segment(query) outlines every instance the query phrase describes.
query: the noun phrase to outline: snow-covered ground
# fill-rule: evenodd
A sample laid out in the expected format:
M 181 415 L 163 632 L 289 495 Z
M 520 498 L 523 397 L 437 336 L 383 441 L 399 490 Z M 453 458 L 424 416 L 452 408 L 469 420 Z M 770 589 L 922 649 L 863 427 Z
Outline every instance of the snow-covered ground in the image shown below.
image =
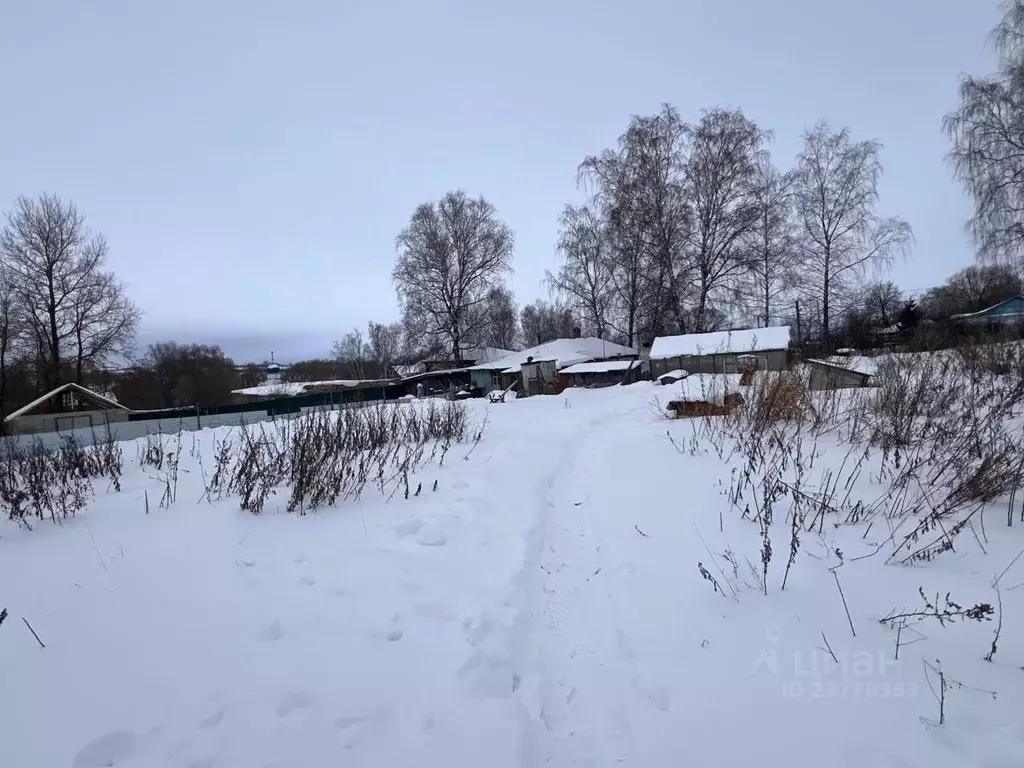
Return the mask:
M 0 524 L 0 606 L 10 613 L 0 628 L 0 766 L 240 768 L 346 766 L 655 766 L 869 768 L 1020 768 L 1024 763 L 1024 590 L 1024 530 L 988 520 L 987 545 L 965 533 L 953 551 L 915 568 L 888 566 L 872 553 L 886 537 L 883 523 L 840 526 L 830 517 L 821 534 L 806 532 L 784 591 L 780 588 L 791 542 L 788 524 L 775 520 L 766 596 L 758 582 L 762 544 L 760 526 L 741 517 L 727 496 L 735 467 L 697 437 L 698 421 L 666 421 L 654 403 L 677 389 L 644 384 L 493 403 L 467 403 L 485 429 L 481 443 L 457 446 L 442 467 L 427 466 L 414 477 L 422 492 L 388 502 L 375 493 L 305 517 L 283 513 L 274 499 L 260 517 L 238 511 L 237 501 L 205 502 L 200 468 L 186 451 L 175 504 L 160 509 L 161 482 L 135 462 L 136 448 L 125 444 L 126 473 L 119 494 L 99 483 L 90 508 L 62 526 Z M 878 621 L 895 607 L 920 608 L 919 587 L 968 605 L 996 600 L 991 581 L 1003 574 L 1001 641 L 992 662 L 985 661 L 997 622 L 921 622 L 903 630 L 898 661 L 896 632 Z M 822 440 L 814 477 L 842 462 L 847 451 Z M 927 662 L 946 674 L 945 725 L 938 725 L 937 678 Z M 214 437 L 221 429 L 197 432 L 208 472 Z M 852 492 L 868 494 L 876 480 L 867 469 Z M 699 562 L 723 591 L 701 576 Z

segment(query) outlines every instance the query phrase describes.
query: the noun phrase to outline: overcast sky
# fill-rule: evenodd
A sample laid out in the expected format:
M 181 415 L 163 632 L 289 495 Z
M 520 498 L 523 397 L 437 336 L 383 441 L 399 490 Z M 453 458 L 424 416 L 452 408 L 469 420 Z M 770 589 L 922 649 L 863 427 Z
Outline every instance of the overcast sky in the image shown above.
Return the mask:
M 821 116 L 884 144 L 881 213 L 902 215 L 913 225 L 917 241 L 911 262 L 896 265 L 892 277 L 906 290 L 926 288 L 973 260 L 962 226 L 970 208 L 946 163 L 941 117 L 955 106 L 960 72 L 987 73 L 995 63 L 984 42 L 999 13 L 993 0 L 784 0 L 518 0 L 498 3 L 479 0 L 214 0 L 153 3 L 136 0 L 0 1 L 0 209 L 19 195 L 50 191 L 72 198 L 110 242 L 110 263 L 146 312 L 141 340 L 219 341 L 236 358 L 265 358 L 272 346 L 283 360 L 326 353 L 331 341 L 353 325 L 398 319 L 391 279 L 395 237 L 417 204 L 456 188 L 487 196 L 517 233 L 514 288 L 521 305 L 546 294 L 539 281 L 554 262 L 557 216 L 564 203 L 579 201 L 574 172 L 583 156 L 613 145 L 633 113 L 652 113 L 666 100 L 692 120 L 703 107 L 738 107 L 776 135 L 773 154 L 780 166 L 793 163 L 803 130 Z

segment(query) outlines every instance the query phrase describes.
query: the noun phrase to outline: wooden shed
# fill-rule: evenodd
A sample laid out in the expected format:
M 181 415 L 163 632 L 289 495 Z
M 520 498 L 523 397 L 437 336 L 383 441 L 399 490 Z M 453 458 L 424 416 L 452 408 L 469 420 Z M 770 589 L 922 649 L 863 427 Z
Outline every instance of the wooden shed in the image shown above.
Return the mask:
M 560 370 L 560 374 L 564 376 L 568 387 L 579 387 L 594 388 L 612 386 L 624 383 L 632 383 L 638 380 L 640 365 L 639 360 L 617 360 L 609 361 L 580 363 Z
M 772 370 L 787 370 L 790 366 L 790 330 L 788 326 L 657 337 L 651 346 L 650 357 L 651 376 L 656 379 L 666 373 L 681 369 L 693 374 L 734 374 L 752 368 L 759 371 Z
M 109 397 L 101 395 L 75 383 L 67 383 L 45 394 L 7 416 L 4 421 L 5 433 L 14 435 L 58 431 L 105 426 L 109 424 L 128 421 L 129 409 Z
M 552 359 L 544 360 L 535 360 L 531 358 L 527 361 L 522 363 L 520 367 L 520 376 L 522 381 L 523 393 L 527 395 L 553 394 L 555 390 L 557 367 L 557 360 Z

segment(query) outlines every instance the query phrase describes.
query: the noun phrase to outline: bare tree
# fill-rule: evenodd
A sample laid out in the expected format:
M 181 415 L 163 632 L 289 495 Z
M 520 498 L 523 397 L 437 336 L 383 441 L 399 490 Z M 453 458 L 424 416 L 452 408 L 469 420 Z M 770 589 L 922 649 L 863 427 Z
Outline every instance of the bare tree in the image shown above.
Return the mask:
M 24 319 L 15 289 L 4 274 L 0 271 L 0 425 L 6 413 L 10 370 L 24 339 Z
M 402 352 L 402 327 L 400 323 L 381 324 L 372 321 L 368 323 L 366 351 L 369 358 L 379 363 L 387 375 Z
M 751 267 L 746 242 L 758 219 L 759 201 L 755 193 L 759 165 L 767 159 L 765 144 L 771 136 L 738 110 L 715 109 L 705 112 L 692 133 L 692 146 L 686 166 L 686 188 L 693 210 L 693 225 L 688 238 L 697 294 L 692 312 L 694 331 L 710 330 L 707 315 L 710 299 L 735 283 Z
M 945 117 L 944 127 L 952 143 L 949 155 L 957 178 L 962 181 L 974 203 L 974 215 L 967 224 L 982 258 L 988 261 L 1009 259 L 1019 263 L 1024 259 L 1024 0 L 1013 0 L 1006 4 L 1003 18 L 993 31 L 990 40 L 999 58 L 999 72 L 986 77 L 965 76 L 960 83 L 958 109 Z
M 972 312 L 987 308 L 1024 292 L 1024 282 L 1016 269 L 1006 264 L 980 264 L 967 267 L 951 275 L 943 285 L 930 289 L 922 299 L 922 309 L 925 315 L 935 320 L 946 320 L 953 314 Z
M 332 347 L 332 354 L 335 359 L 342 362 L 356 362 L 372 359 L 372 352 L 365 340 L 362 330 L 354 327 L 353 330 L 345 334 L 341 340 L 335 341 Z
M 485 301 L 481 306 L 484 317 L 480 333 L 476 341 L 481 346 L 510 350 L 514 348 L 519 333 L 518 310 L 514 295 L 506 285 L 496 285 L 489 290 Z
M 867 286 L 862 299 L 863 310 L 869 322 L 877 328 L 888 328 L 896 322 L 905 304 L 902 293 L 896 284 L 890 281 L 878 281 Z
M 171 341 L 150 345 L 141 365 L 120 382 L 118 398 L 138 408 L 164 408 L 229 403 L 232 390 L 240 384 L 238 373 L 232 360 L 225 355 L 219 347 L 200 344 L 181 344 Z
M 879 159 L 880 144 L 873 141 L 852 142 L 848 129 L 834 130 L 825 122 L 820 122 L 805 134 L 803 150 L 799 156 L 795 180 L 795 199 L 800 230 L 804 287 L 808 294 L 820 300 L 822 337 L 827 341 L 830 335 L 831 317 L 843 312 L 834 304 L 850 297 L 850 291 L 869 268 L 888 265 L 896 253 L 905 253 L 914 238 L 910 225 L 898 218 L 880 218 L 874 212 L 878 199 L 878 182 L 882 169 Z
M 574 329 L 572 312 L 567 306 L 539 300 L 524 307 L 521 314 L 521 324 L 524 341 L 524 346 L 529 347 L 557 339 L 571 337 Z
M 462 361 L 464 341 L 478 335 L 486 315 L 477 309 L 484 303 L 491 288 L 502 283 L 506 273 L 510 272 L 514 246 L 513 231 L 498 218 L 494 207 L 483 198 L 471 199 L 462 191 L 448 193 L 439 202 L 422 204 L 415 210 L 408 226 L 397 236 L 398 257 L 392 274 L 406 323 L 420 327 L 424 340 L 443 342 L 457 361 Z
M 664 103 L 659 113 L 649 116 L 633 116 L 616 149 L 586 158 L 579 168 L 579 179 L 591 187 L 593 218 L 600 220 L 607 261 L 608 290 L 604 310 L 607 326 L 629 344 L 684 326 L 683 300 L 689 273 L 684 257 L 690 215 L 685 195 L 684 170 L 689 129 L 673 106 Z M 567 274 L 560 273 L 555 284 L 565 283 L 569 297 L 578 296 L 580 283 L 579 263 Z M 590 224 L 579 215 L 563 223 L 563 231 L 569 233 L 581 224 Z M 593 302 L 579 308 L 587 324 L 595 324 Z M 571 239 L 564 243 L 578 249 L 581 243 Z
M 780 312 L 778 304 L 792 286 L 798 266 L 798 252 L 795 245 L 792 191 L 794 179 L 792 173 L 781 173 L 767 157 L 763 157 L 757 165 L 753 188 L 757 214 L 750 233 L 749 282 L 749 300 L 759 323 L 767 327 Z
M 593 206 L 598 210 L 605 227 L 608 244 L 609 299 L 606 308 L 608 324 L 617 336 L 627 339 L 630 345 L 641 334 L 645 311 L 649 311 L 652 303 L 649 299 L 648 252 L 642 204 L 636 193 L 637 183 L 629 156 L 628 132 L 619 139 L 619 151 L 606 150 L 600 154 L 585 158 L 578 170 L 578 181 L 591 186 Z
M 19 197 L 0 235 L 0 257 L 38 349 L 45 386 L 52 388 L 62 383 L 62 364 L 72 356 L 75 360 L 78 379 L 86 363 L 100 363 L 131 346 L 141 312 L 126 296 L 122 287 L 105 268 L 107 244 L 101 235 L 92 233 L 73 203 L 66 203 L 56 196 L 43 194 L 36 199 Z
M 612 300 L 612 264 L 609 241 L 604 224 L 590 207 L 567 205 L 560 217 L 561 230 L 558 242 L 558 252 L 562 262 L 557 274 L 547 273 L 547 281 L 551 287 L 567 298 L 580 317 L 588 335 L 600 338 L 604 336 Z
M 75 381 L 82 384 L 84 371 L 105 366 L 116 357 L 126 360 L 131 357 L 141 312 L 127 297 L 123 286 L 112 273 L 97 272 L 91 275 L 74 295 L 70 305 L 72 339 L 71 352 L 74 356 Z

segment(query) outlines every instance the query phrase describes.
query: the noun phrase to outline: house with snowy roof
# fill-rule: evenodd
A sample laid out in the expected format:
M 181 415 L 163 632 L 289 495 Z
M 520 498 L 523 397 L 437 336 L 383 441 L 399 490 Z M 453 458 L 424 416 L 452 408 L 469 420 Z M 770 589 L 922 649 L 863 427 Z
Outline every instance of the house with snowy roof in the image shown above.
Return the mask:
M 739 373 L 750 368 L 757 370 L 789 370 L 792 360 L 789 350 L 790 342 L 790 328 L 786 326 L 657 337 L 652 344 L 649 357 L 652 379 L 672 371 L 683 370 L 689 373 Z
M 565 369 L 578 364 L 605 361 L 637 359 L 638 353 L 636 349 L 593 337 L 579 337 L 549 341 L 493 361 L 479 364 L 469 368 L 473 390 L 506 389 L 514 383 L 518 384 L 517 389 L 522 393 L 551 391 L 554 386 L 554 378 Z

